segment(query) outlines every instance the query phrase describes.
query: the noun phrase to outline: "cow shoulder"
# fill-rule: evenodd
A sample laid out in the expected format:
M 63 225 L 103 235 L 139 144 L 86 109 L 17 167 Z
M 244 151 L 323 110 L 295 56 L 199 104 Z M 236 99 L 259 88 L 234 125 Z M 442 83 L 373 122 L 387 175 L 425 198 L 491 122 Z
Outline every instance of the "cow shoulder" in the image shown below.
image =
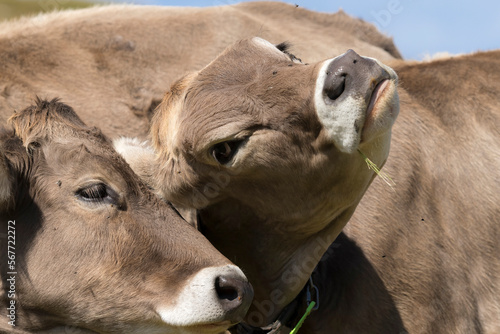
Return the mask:
M 292 31 L 297 38 L 308 38 L 312 40 L 316 39 L 319 41 L 326 36 L 331 36 L 334 31 L 338 40 L 352 45 L 354 40 L 363 43 L 363 47 L 377 53 L 378 59 L 384 54 L 389 56 L 384 58 L 389 58 L 402 59 L 402 55 L 394 44 L 393 38 L 387 36 L 383 34 L 372 24 L 358 18 L 353 17 L 347 14 L 341 9 L 335 13 L 325 13 L 308 10 L 297 5 L 293 5 L 277 2 L 246 2 L 235 5 L 233 8 L 241 10 L 246 15 L 251 14 L 254 19 L 259 19 L 264 23 L 268 24 L 272 21 L 273 27 L 279 26 L 287 31 Z M 356 49 L 361 48 L 358 44 Z M 379 53 L 382 49 L 384 53 Z M 290 22 L 296 23 L 291 25 Z M 308 52 L 304 52 L 304 56 Z

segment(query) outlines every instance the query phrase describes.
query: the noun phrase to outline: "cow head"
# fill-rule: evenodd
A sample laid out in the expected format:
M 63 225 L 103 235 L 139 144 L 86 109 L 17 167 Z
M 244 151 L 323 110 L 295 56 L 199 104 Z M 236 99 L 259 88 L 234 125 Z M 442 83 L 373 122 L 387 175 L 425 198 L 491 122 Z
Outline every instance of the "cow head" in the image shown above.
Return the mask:
M 379 166 L 383 165 L 388 155 L 392 125 L 399 111 L 398 95 L 396 89 L 397 77 L 394 71 L 376 60 L 359 56 L 354 51 L 314 64 L 305 64 L 289 53 L 285 44 L 275 46 L 259 37 L 236 43 L 200 71 L 189 74 L 173 85 L 158 108 L 152 121 L 151 134 L 156 155 L 147 150 L 139 162 L 131 156 L 129 160 L 162 195 L 178 206 L 200 209 L 204 233 L 218 249 L 245 268 L 255 289 L 257 301 L 268 298 L 271 290 L 281 288 L 282 296 L 277 304 L 284 306 L 301 289 L 321 255 L 345 225 L 374 176 L 357 150 L 360 150 Z M 294 287 L 283 282 L 283 270 L 307 260 L 313 264 Z M 152 167 L 148 172 L 143 159 L 148 155 Z M 317 250 L 318 238 L 324 238 Z M 227 239 L 227 233 L 235 236 Z
M 375 60 L 361 57 L 351 50 L 336 58 L 315 64 L 303 64 L 288 53 L 261 39 L 255 38 L 234 44 L 201 71 L 188 75 L 177 82 L 166 95 L 153 120 L 151 132 L 155 149 L 158 154 L 159 169 L 150 173 L 164 196 L 182 206 L 203 208 L 227 198 L 238 198 L 268 220 L 286 220 L 292 229 L 311 229 L 311 220 L 304 227 L 293 224 L 310 216 L 313 209 L 318 225 L 313 230 L 320 228 L 345 209 L 358 201 L 372 176 L 357 150 L 361 149 L 380 167 L 387 158 L 391 127 L 399 111 L 396 89 L 396 76 L 394 71 Z
M 2 226 L 2 246 L 1 273 L 3 286 L 0 297 L 4 309 L 14 301 L 16 308 L 14 319 L 15 326 L 32 332 L 66 325 L 102 333 L 220 333 L 241 318 L 248 309 L 253 293 L 243 273 L 212 247 L 204 237 L 179 217 L 172 207 L 151 194 L 98 129 L 87 127 L 68 106 L 56 101 L 40 101 L 10 118 L 16 132 L 3 129 L 0 135 L 0 214 Z M 7 245 L 12 252 L 13 258 L 6 256 Z

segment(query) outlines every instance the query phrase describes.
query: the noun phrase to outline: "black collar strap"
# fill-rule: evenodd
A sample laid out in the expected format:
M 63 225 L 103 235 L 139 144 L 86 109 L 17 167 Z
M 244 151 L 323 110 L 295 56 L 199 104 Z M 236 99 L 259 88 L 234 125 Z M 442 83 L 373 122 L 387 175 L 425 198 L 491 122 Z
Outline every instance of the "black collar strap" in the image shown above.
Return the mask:
M 264 327 L 255 327 L 242 322 L 231 329 L 231 332 L 235 334 L 278 334 L 283 327 L 293 328 L 297 323 L 300 317 L 299 310 L 305 293 L 307 307 L 313 300 L 316 304 L 313 309 L 314 310 L 318 309 L 319 305 L 319 290 L 314 284 L 311 276 L 308 283 L 291 303 L 286 306 L 275 321 L 269 325 Z

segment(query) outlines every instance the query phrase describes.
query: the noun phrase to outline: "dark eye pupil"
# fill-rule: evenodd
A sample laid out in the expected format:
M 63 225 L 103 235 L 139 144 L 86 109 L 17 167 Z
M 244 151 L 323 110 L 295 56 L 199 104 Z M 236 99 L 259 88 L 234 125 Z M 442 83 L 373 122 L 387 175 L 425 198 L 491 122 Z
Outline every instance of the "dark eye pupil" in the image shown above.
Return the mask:
M 227 142 L 224 142 L 224 143 L 216 145 L 214 148 L 214 154 L 216 158 L 227 158 L 231 153 L 231 148 Z
M 239 141 L 226 141 L 228 142 L 224 142 L 217 144 L 213 147 L 212 154 L 215 159 L 221 164 L 227 164 L 233 157 L 236 152 L 238 147 L 241 142 Z

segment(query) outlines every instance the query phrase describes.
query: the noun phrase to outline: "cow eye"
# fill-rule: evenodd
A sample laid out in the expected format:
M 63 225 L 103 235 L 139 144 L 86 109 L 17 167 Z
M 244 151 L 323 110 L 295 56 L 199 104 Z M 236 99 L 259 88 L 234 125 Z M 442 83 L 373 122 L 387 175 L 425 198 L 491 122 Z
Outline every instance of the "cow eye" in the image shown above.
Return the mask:
M 243 141 L 241 140 L 234 140 L 230 141 L 227 141 L 219 143 L 213 146 L 212 151 L 212 155 L 218 163 L 223 164 L 223 165 L 229 163 L 233 158 L 239 147 Z
M 111 204 L 115 202 L 115 192 L 109 188 L 106 184 L 102 183 L 96 183 L 84 187 L 79 189 L 76 193 L 77 198 L 85 202 L 90 203 L 102 203 Z

